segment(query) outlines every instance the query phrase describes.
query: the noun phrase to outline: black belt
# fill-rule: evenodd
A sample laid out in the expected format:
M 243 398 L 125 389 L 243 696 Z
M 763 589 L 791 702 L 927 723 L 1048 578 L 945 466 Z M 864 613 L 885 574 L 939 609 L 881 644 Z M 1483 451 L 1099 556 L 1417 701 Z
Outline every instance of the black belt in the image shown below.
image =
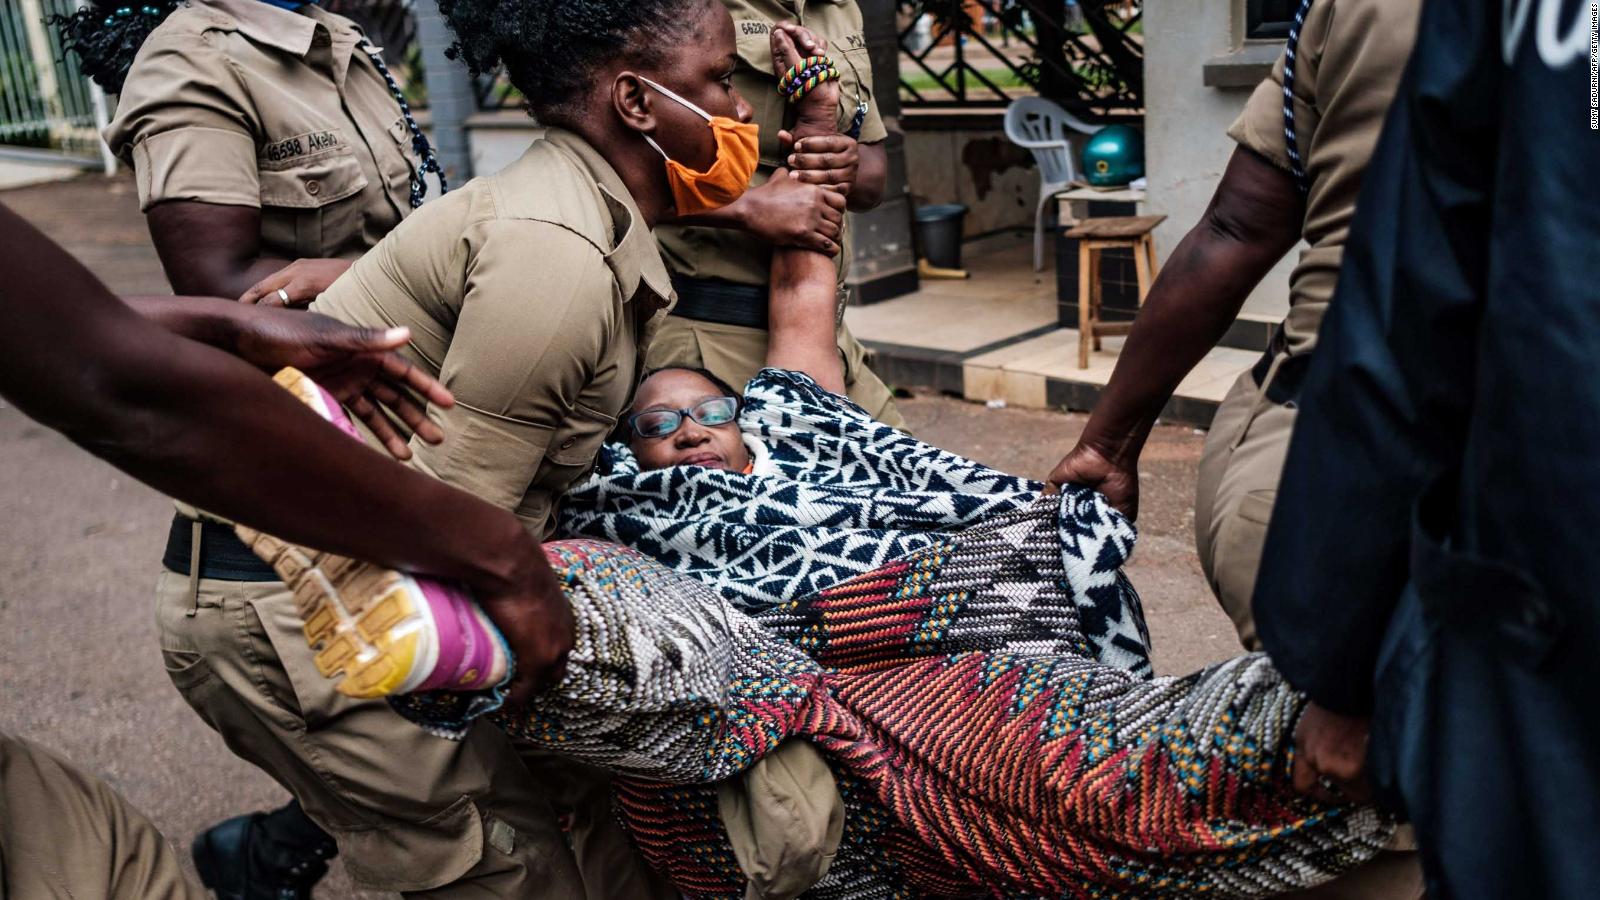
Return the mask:
M 694 278 L 675 274 L 671 281 L 678 297 L 670 315 L 705 322 L 748 327 L 763 330 L 768 329 L 768 290 L 764 286 L 750 285 L 719 279 Z
M 1266 397 L 1279 405 L 1297 401 L 1311 360 L 1311 354 L 1297 354 L 1284 359 L 1266 390 Z M 1281 325 L 1274 333 L 1268 347 L 1250 371 L 1257 388 L 1262 386 L 1271 370 L 1274 359 L 1281 354 L 1288 353 L 1285 339 Z
M 278 575 L 237 537 L 232 526 L 200 519 L 201 548 L 199 570 L 200 578 L 244 582 L 267 582 L 280 580 Z M 189 575 L 195 521 L 179 513 L 172 521 L 162 563 L 165 568 L 180 575 Z

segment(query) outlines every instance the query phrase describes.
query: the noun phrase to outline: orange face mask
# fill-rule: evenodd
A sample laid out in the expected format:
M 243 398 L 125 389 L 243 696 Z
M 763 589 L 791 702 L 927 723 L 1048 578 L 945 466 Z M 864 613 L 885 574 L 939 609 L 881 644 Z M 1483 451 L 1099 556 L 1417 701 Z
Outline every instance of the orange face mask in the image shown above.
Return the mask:
M 643 137 L 665 158 L 668 181 L 674 197 L 676 212 L 679 216 L 693 215 L 718 209 L 735 201 L 744 193 L 757 166 L 759 155 L 759 126 L 754 123 L 741 123 L 728 117 L 712 116 L 696 105 L 657 83 L 641 76 L 641 80 L 659 92 L 706 119 L 713 132 L 717 152 L 712 165 L 704 172 L 697 172 L 670 158 L 648 134 Z

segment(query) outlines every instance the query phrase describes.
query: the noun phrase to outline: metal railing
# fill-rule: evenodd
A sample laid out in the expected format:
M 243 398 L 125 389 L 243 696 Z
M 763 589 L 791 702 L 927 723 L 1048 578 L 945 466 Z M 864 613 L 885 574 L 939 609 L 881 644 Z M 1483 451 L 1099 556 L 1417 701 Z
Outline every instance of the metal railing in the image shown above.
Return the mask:
M 104 97 L 63 50 L 57 33 L 44 22 L 52 14 L 68 15 L 79 7 L 79 0 L 0 0 L 0 144 L 36 148 L 71 157 L 110 159 L 98 135 L 106 116 Z
M 1126 0 L 899 0 L 901 60 L 900 90 L 902 107 L 917 109 L 1003 108 L 1020 95 L 1038 94 L 1051 98 L 1073 113 L 1092 120 L 1115 120 L 1140 115 L 1143 108 L 1143 47 L 1141 3 Z

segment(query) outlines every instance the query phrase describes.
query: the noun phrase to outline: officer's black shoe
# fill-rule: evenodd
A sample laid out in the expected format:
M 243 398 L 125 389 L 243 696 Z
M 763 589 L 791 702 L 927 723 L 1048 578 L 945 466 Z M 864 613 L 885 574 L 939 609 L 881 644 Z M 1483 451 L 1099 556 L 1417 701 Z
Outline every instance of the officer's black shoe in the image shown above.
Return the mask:
M 296 800 L 270 813 L 255 813 L 226 820 L 199 834 L 190 848 L 201 882 L 221 900 L 310 900 L 312 887 L 328 872 L 327 861 L 338 853 L 332 839 L 307 817 Z

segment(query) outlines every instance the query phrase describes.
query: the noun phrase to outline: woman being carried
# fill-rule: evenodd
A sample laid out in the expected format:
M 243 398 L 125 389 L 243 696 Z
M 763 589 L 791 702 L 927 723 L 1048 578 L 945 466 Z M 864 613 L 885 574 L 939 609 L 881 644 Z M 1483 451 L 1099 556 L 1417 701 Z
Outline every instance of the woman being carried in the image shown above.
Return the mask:
M 778 247 L 772 255 L 767 366 L 745 386 L 743 397 L 703 369 L 665 368 L 645 374 L 628 415 L 628 441 L 608 444 L 601 455 L 600 474 L 568 492 L 559 515 L 558 534 L 619 542 L 708 585 L 744 612 L 758 613 L 818 592 L 916 552 L 940 545 L 952 534 L 1028 506 L 1057 526 L 1058 541 L 1036 544 L 1031 558 L 1016 561 L 1025 570 L 993 569 L 995 581 L 1027 583 L 1026 591 L 1077 608 L 1080 645 L 1057 647 L 1047 627 L 1038 627 L 1030 650 L 1088 652 L 1098 661 L 1149 676 L 1148 636 L 1138 598 L 1118 569 L 1134 543 L 1133 526 L 1117 514 L 1099 516 L 1092 494 L 1070 490 L 1058 500 L 1041 502 L 1046 485 L 995 470 L 934 447 L 877 421 L 844 395 L 844 367 L 837 345 L 837 308 L 833 264 L 820 253 Z M 780 24 L 770 34 L 777 68 L 824 69 L 826 45 L 801 27 Z M 790 137 L 797 139 L 835 131 L 838 86 L 825 78 L 803 94 Z M 966 649 L 993 649 L 1022 638 L 1018 628 L 990 620 L 972 638 Z M 809 79 L 783 78 L 785 86 Z
M 618 808 L 646 858 L 689 896 L 738 897 L 746 887 L 718 810 L 715 783 L 747 769 L 791 738 L 805 739 L 827 754 L 844 800 L 843 834 L 831 865 L 806 897 L 1261 896 L 1320 883 L 1377 852 L 1394 826 L 1375 809 L 1317 804 L 1292 790 L 1290 734 L 1303 702 L 1261 655 L 1241 657 L 1183 678 L 1149 678 L 1102 659 L 1079 596 L 1134 602 L 1119 569 L 1133 540 L 1130 524 L 1089 491 L 1044 498 L 1026 481 L 994 482 L 994 492 L 1014 494 L 1007 508 L 963 511 L 949 506 L 998 474 L 910 442 L 911 462 L 846 447 L 872 425 L 858 411 L 842 427 L 775 414 L 764 436 L 803 431 L 812 459 L 790 463 L 783 438 L 767 443 L 774 475 L 782 489 L 827 488 L 831 471 L 858 468 L 923 485 L 928 496 L 888 515 L 895 523 L 943 520 L 939 526 L 903 529 L 924 536 L 922 545 L 877 562 L 882 543 L 869 540 L 860 560 L 842 534 L 835 581 L 817 588 L 805 577 L 763 602 L 760 590 L 716 587 L 676 570 L 671 546 L 658 561 L 616 544 L 584 538 L 545 545 L 577 624 L 564 678 L 523 706 L 500 708 L 497 694 L 435 691 L 395 699 L 404 714 L 442 730 L 484 713 L 528 747 L 569 756 L 615 772 Z M 255 537 L 253 545 L 295 584 L 304 608 L 334 616 L 328 636 L 380 654 L 396 623 L 366 617 L 361 597 L 393 590 L 449 590 Z M 857 522 L 856 510 L 774 512 L 736 496 L 727 501 L 758 529 L 766 521 Z M 776 403 L 790 389 L 802 405 L 830 397 L 805 375 L 768 371 Z M 727 529 L 710 539 L 729 560 L 766 551 L 741 547 L 729 513 Z M 383 588 L 334 594 L 329 585 L 353 585 L 370 576 Z M 413 621 L 404 635 L 429 630 L 446 647 L 447 628 Z M 632 544 L 627 518 L 618 516 L 616 539 Z M 695 467 L 639 474 L 668 479 Z M 472 601 L 454 592 L 456 607 L 471 612 Z M 768 553 L 774 572 L 788 562 Z

